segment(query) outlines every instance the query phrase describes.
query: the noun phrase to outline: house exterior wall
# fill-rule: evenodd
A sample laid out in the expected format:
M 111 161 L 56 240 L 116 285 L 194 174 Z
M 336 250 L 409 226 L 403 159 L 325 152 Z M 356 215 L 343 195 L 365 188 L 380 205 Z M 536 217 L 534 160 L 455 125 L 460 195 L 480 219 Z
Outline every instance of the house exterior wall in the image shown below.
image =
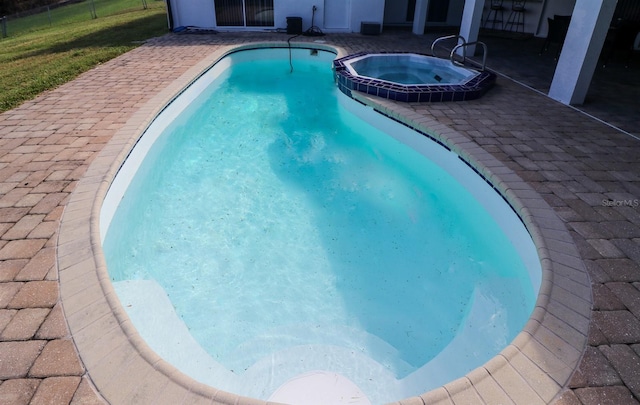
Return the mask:
M 215 24 L 215 14 L 212 0 L 192 0 L 186 1 L 166 0 L 171 2 L 171 9 L 174 27 L 185 26 L 192 26 L 204 28 L 212 28 Z
M 213 28 L 219 30 L 248 30 L 287 29 L 287 17 L 302 17 L 303 32 L 311 27 L 313 17 L 313 25 L 326 32 L 359 32 L 361 21 L 383 23 L 385 0 L 274 0 L 274 27 L 219 27 L 216 21 L 214 0 L 166 0 L 170 3 L 174 27 L 187 26 L 193 26 L 201 28 Z M 313 6 L 317 7 L 314 16 Z
M 379 23 L 382 27 L 384 15 L 385 0 L 352 0 L 352 19 L 351 17 L 352 32 L 360 32 L 360 22 L 374 22 Z M 395 0 L 388 0 L 391 1 Z
M 385 6 L 384 17 L 384 22 L 385 24 L 401 26 L 406 25 L 410 26 L 414 20 L 407 20 L 407 11 L 409 3 L 409 0 L 397 0 L 393 1 L 391 0 L 386 2 Z
M 409 0 L 388 0 L 385 5 L 384 18 L 384 24 L 390 26 L 406 26 L 411 27 L 413 23 L 413 20 L 407 21 L 406 18 L 409 5 Z M 436 22 L 431 22 L 427 20 L 424 24 L 428 27 L 433 26 L 459 26 L 462 16 L 462 11 L 466 0 L 450 0 L 446 21 Z

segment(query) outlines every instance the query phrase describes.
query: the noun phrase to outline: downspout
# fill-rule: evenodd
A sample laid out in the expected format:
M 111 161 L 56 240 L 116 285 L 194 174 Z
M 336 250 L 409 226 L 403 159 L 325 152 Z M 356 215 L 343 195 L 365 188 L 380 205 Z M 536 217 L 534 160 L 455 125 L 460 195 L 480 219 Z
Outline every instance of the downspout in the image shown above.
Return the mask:
M 171 0 L 166 0 L 167 15 L 168 21 L 169 30 L 172 31 L 174 27 L 174 23 L 173 18 L 171 4 Z

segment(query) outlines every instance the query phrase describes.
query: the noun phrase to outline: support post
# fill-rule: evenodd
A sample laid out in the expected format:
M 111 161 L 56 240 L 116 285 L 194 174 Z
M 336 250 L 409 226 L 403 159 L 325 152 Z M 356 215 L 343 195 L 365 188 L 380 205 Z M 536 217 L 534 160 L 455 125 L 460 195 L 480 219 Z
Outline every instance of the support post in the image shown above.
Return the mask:
M 575 105 L 584 103 L 585 98 L 595 70 L 616 6 L 617 0 L 577 0 L 573 12 L 569 27 L 548 96 L 565 104 Z
M 464 6 L 460 30 L 459 35 L 463 37 L 468 42 L 475 42 L 477 41 L 483 13 L 484 5 L 484 0 L 466 0 Z M 468 55 L 475 55 L 475 45 L 470 45 L 466 51 Z M 461 49 L 456 52 L 461 55 L 462 51 Z
M 417 0 L 416 2 L 414 16 L 413 27 L 412 32 L 417 35 L 424 35 L 429 0 Z

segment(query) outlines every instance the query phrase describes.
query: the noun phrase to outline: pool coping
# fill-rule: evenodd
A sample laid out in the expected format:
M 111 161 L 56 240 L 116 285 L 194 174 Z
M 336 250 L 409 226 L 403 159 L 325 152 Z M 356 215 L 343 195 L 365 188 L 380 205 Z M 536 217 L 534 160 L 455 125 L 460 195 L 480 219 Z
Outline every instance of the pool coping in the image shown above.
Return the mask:
M 57 250 L 61 300 L 77 350 L 97 390 L 111 403 L 183 403 L 265 404 L 269 402 L 239 396 L 202 384 L 188 377 L 155 354 L 140 337 L 120 304 L 109 279 L 101 246 L 98 223 L 101 204 L 116 172 L 148 125 L 171 101 L 218 60 L 237 50 L 286 46 L 286 42 L 260 42 L 236 46 L 225 46 L 207 55 L 196 65 L 152 98 L 117 132 L 92 163 L 72 194 L 61 220 Z M 518 176 L 477 144 L 447 126 L 417 114 L 409 108 L 387 100 L 352 91 L 352 97 L 391 118 L 420 131 L 448 146 L 498 190 L 520 216 L 532 236 L 541 260 L 542 282 L 535 310 L 523 330 L 500 354 L 463 377 L 422 395 L 401 400 L 394 403 L 408 405 L 444 401 L 450 403 L 549 403 L 560 393 L 577 367 L 586 346 L 591 307 L 591 287 L 585 266 L 564 224 L 543 198 Z M 346 54 L 340 47 L 324 44 L 306 43 L 291 46 L 306 48 L 313 47 L 337 52 L 338 57 Z

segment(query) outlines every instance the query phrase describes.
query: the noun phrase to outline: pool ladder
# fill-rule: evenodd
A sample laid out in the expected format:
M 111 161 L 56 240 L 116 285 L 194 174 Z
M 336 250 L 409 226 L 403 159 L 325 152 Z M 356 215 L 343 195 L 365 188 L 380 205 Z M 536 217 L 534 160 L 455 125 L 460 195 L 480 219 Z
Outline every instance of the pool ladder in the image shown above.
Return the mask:
M 487 47 L 485 43 L 480 41 L 471 42 L 467 42 L 463 36 L 459 35 L 451 35 L 440 37 L 433 41 L 431 48 L 431 52 L 432 56 L 437 57 L 435 49 L 437 43 L 445 40 L 456 39 L 458 43 L 450 52 L 449 57 L 452 63 L 462 66 L 467 62 L 466 49 L 470 46 L 480 45 L 483 49 L 483 56 L 480 68 L 484 72 L 486 65 L 487 51 Z M 456 52 L 459 50 L 463 51 L 461 55 Z M 470 60 L 476 66 L 477 62 Z

